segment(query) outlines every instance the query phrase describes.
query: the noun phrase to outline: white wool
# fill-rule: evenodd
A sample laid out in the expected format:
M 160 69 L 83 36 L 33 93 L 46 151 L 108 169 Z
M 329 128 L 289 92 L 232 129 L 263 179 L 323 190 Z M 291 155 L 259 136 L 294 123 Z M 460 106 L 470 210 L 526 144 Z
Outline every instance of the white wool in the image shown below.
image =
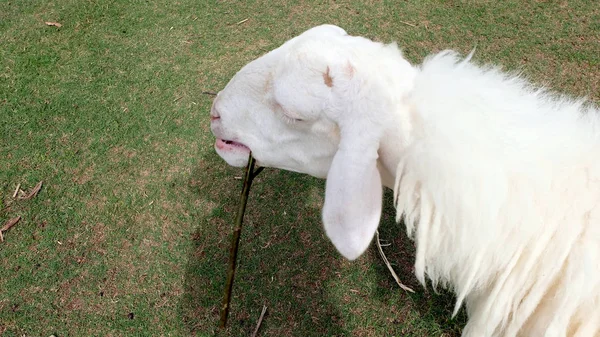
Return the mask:
M 416 241 L 415 274 L 421 283 L 450 288 L 457 296 L 454 314 L 465 304 L 469 319 L 462 336 L 534 337 L 543 336 L 600 337 L 600 111 L 583 100 L 575 100 L 532 87 L 526 80 L 493 68 L 480 67 L 448 50 L 431 56 L 418 68 L 405 61 L 395 44 L 385 45 L 347 34 L 339 26 L 316 26 L 241 69 L 214 101 L 210 127 L 217 138 L 216 151 L 231 165 L 244 166 L 250 151 L 260 164 L 327 178 L 322 220 L 327 236 L 342 255 L 351 260 L 360 257 L 369 246 L 380 221 L 382 186 L 393 187 L 398 220 L 404 219 L 408 235 Z
M 415 119 L 410 145 L 402 151 L 394 191 L 398 220 L 404 216 L 408 234 L 416 240 L 417 248 L 415 267 L 417 278 L 424 284 L 426 275 L 435 286 L 439 284 L 452 288 L 458 294 L 454 314 L 465 301 L 469 319 L 462 336 L 600 336 L 600 172 L 598 112 L 582 102 L 554 96 L 531 87 L 521 78 L 506 75 L 495 69 L 482 69 L 465 60 L 461 62 L 453 52 L 442 52 L 426 60 L 416 78 L 414 87 L 408 99 Z

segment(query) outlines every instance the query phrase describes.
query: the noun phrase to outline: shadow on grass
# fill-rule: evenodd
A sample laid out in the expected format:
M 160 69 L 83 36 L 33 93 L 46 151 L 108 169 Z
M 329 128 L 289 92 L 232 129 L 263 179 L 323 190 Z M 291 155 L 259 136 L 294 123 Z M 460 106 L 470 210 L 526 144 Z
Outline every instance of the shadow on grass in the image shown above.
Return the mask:
M 269 308 L 261 329 L 261 336 L 318 336 L 357 335 L 351 328 L 369 321 L 364 319 L 349 323 L 357 313 L 363 311 L 332 298 L 328 285 L 331 280 L 345 277 L 340 274 L 342 259 L 323 232 L 320 217 L 324 182 L 307 176 L 268 168 L 256 178 L 251 191 L 244 222 L 227 331 L 218 331 L 219 309 L 223 294 L 231 235 L 242 182 L 231 177 L 242 175 L 243 170 L 226 167 L 217 155 L 207 155 L 193 172 L 188 186 L 199 199 L 213 206 L 210 212 L 189 210 L 199 225 L 191 238 L 193 242 L 185 277 L 185 292 L 180 305 L 180 314 L 192 335 L 249 336 L 253 331 L 263 305 Z M 382 304 L 397 300 L 398 307 L 411 307 L 415 321 L 398 316 L 401 324 L 414 324 L 423 320 L 428 330 L 433 325 L 446 336 L 459 336 L 464 322 L 464 315 L 452 320 L 453 297 L 449 294 L 438 295 L 424 290 L 417 282 L 412 271 L 414 256 L 413 243 L 407 238 L 402 226 L 395 223 L 390 190 L 386 191 L 380 231 L 382 238 L 393 238 L 391 247 L 386 248 L 386 253 L 401 278 L 415 290 L 415 294 L 404 293 L 397 286 L 381 260 L 373 258 L 365 261 L 375 271 L 377 286 L 373 294 Z M 410 335 L 416 335 L 417 329 L 408 329 Z M 394 326 L 384 331 L 396 331 Z M 358 335 L 373 335 L 365 332 Z
M 322 183 L 309 177 L 288 172 L 267 169 L 256 178 L 252 187 L 244 221 L 227 330 L 218 334 L 228 336 L 250 335 L 254 329 L 263 305 L 269 307 L 261 328 L 261 336 L 328 336 L 341 335 L 343 331 L 337 322 L 339 314 L 326 295 L 325 282 L 334 276 L 337 260 L 336 253 L 326 240 L 322 240 L 319 209 L 302 204 L 305 200 L 309 200 Z M 221 159 L 208 155 L 193 173 L 188 187 L 201 198 L 207 198 L 215 205 L 210 214 L 194 216 L 199 224 L 192 238 L 194 243 L 189 255 L 189 260 L 185 277 L 185 292 L 181 305 L 181 315 L 193 335 L 205 335 L 218 333 L 219 309 L 223 294 L 231 235 L 242 181 L 231 178 L 242 174 L 243 169 L 226 168 Z

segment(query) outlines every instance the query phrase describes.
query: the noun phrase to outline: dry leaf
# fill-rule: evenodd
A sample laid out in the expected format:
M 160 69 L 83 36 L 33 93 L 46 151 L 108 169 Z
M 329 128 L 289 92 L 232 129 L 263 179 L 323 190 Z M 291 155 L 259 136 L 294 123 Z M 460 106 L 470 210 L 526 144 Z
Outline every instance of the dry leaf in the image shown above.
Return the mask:
M 45 22 L 46 25 L 50 26 L 54 26 L 59 28 L 62 27 L 62 24 L 61 24 L 57 22 Z
M 8 221 L 0 230 L 0 232 L 6 231 L 10 229 L 12 227 L 17 223 L 20 221 L 21 217 L 19 216 L 16 217 Z
M 28 200 L 36 196 L 40 190 L 42 186 L 43 181 L 40 181 L 27 196 L 23 197 L 24 200 Z

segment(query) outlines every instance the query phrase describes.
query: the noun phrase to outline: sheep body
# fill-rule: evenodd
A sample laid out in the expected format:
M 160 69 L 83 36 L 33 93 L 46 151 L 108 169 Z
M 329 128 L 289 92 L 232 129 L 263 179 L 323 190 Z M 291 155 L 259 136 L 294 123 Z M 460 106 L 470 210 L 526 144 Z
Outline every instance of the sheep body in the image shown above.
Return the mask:
M 327 25 L 315 27 L 244 67 L 214 100 L 210 127 L 217 138 L 216 151 L 231 165 L 243 165 L 250 150 L 259 165 L 286 169 L 327 178 L 323 222 L 326 233 L 341 254 L 351 260 L 360 256 L 370 244 L 381 214 L 381 184 L 393 188 L 398 221 L 404 219 L 408 235 L 416 241 L 415 273 L 420 282 L 453 289 L 457 296 L 455 313 L 465 304 L 469 318 L 463 337 L 498 336 L 555 336 L 600 337 L 600 110 L 590 104 L 533 87 L 526 80 L 494 68 L 475 65 L 469 58 L 462 60 L 450 50 L 429 57 L 418 67 L 408 64 L 395 44 L 385 45 L 349 35 L 339 27 Z M 230 146 L 228 140 L 243 146 Z
M 413 123 L 412 142 L 403 150 L 397 172 L 394 191 L 398 220 L 403 216 L 409 235 L 415 239 L 417 248 L 415 267 L 417 278 L 424 284 L 426 275 L 434 284 L 452 288 L 457 294 L 456 312 L 464 301 L 470 318 L 462 336 L 600 336 L 600 172 L 598 111 L 583 102 L 556 96 L 534 88 L 520 78 L 504 74 L 497 69 L 477 67 L 467 60 L 460 61 L 454 53 L 446 51 L 427 59 L 417 76 L 408 100 L 418 123 Z

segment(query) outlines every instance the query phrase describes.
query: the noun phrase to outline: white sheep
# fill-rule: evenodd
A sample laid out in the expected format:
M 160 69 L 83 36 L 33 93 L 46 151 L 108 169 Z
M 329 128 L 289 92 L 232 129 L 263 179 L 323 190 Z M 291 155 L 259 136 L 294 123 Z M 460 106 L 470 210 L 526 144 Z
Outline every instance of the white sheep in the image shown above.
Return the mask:
M 352 261 L 361 255 L 371 242 L 379 222 L 382 204 L 382 185 L 394 189 L 398 222 L 403 217 L 409 236 L 416 240 L 415 276 L 424 284 L 426 275 L 434 286 L 448 287 L 457 294 L 455 313 L 465 302 L 469 319 L 462 336 L 600 336 L 600 137 L 598 109 L 584 101 L 554 95 L 535 88 L 517 76 L 508 75 L 495 68 L 478 66 L 448 50 L 427 58 L 421 66 L 414 66 L 405 60 L 395 44 L 386 45 L 348 34 L 341 28 L 325 24 L 309 30 L 242 68 L 216 98 L 211 111 L 211 128 L 216 138 L 216 152 L 231 165 L 244 167 L 250 149 L 259 165 L 300 172 L 327 179 L 322 219 L 326 233 L 341 254 Z

